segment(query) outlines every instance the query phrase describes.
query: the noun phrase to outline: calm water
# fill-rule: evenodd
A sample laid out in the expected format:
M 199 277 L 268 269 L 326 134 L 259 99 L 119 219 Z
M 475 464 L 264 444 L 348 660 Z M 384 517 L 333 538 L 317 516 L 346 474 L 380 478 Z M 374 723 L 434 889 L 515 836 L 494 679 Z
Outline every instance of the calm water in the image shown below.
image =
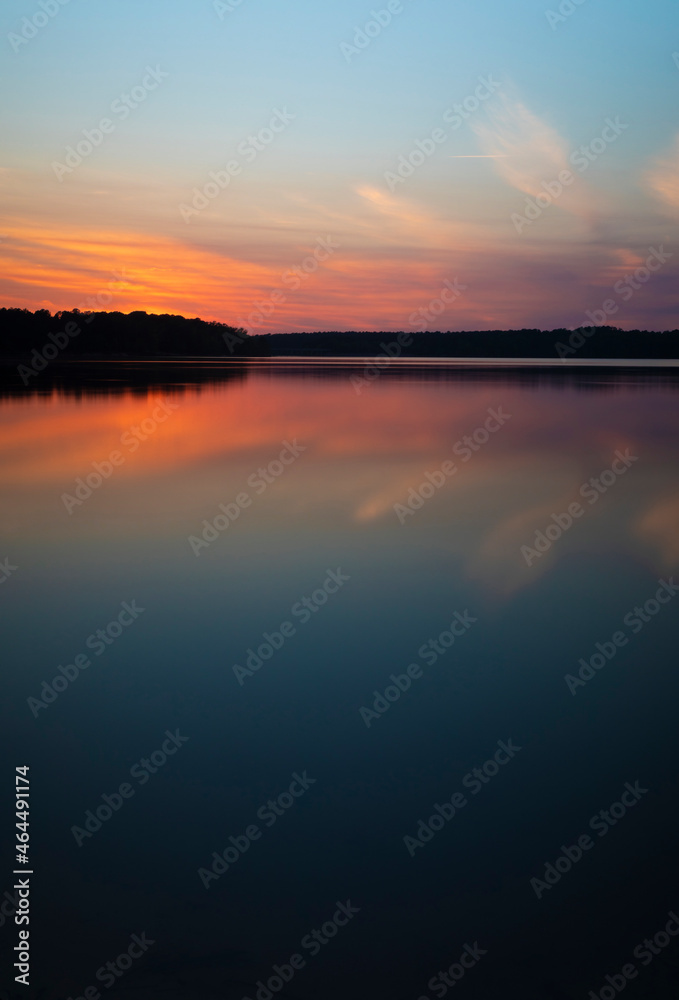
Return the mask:
M 678 381 L 670 372 L 397 364 L 357 392 L 362 364 L 293 362 L 174 370 L 149 390 L 143 368 L 84 370 L 79 385 L 43 381 L 43 392 L 0 402 L 3 582 L 0 591 L 6 661 L 1 730 L 12 748 L 4 770 L 9 806 L 14 765 L 31 765 L 33 983 L 21 996 L 107 996 L 114 981 L 122 997 L 430 998 L 444 996 L 586 999 L 633 964 L 628 997 L 675 997 L 679 948 L 664 928 L 679 905 L 677 873 L 677 607 L 671 580 L 679 561 Z M 104 971 L 142 933 L 152 942 L 119 978 Z M 7 919 L 1 928 L 3 979 L 11 987 L 17 927 Z M 11 890 L 13 855 L 8 844 L 2 881 Z M 655 952 L 634 949 L 661 931 Z

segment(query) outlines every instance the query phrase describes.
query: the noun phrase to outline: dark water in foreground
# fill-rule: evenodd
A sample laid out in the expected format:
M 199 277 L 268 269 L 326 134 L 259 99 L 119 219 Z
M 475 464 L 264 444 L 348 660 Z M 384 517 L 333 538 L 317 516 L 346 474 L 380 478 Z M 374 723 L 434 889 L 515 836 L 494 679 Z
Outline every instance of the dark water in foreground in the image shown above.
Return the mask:
M 13 767 L 31 766 L 31 987 L 12 984 L 18 927 L 0 915 L 1 983 L 22 997 L 77 997 L 390 998 L 562 998 L 613 997 L 623 981 L 628 998 L 675 996 L 679 969 L 677 850 L 677 607 L 672 576 L 679 568 L 678 380 L 672 371 L 397 365 L 356 392 L 362 364 L 298 361 L 167 372 L 151 390 L 141 370 L 100 369 L 0 403 L 4 680 L 4 831 L 13 831 Z M 3 853 L 2 891 L 13 892 L 11 836 Z

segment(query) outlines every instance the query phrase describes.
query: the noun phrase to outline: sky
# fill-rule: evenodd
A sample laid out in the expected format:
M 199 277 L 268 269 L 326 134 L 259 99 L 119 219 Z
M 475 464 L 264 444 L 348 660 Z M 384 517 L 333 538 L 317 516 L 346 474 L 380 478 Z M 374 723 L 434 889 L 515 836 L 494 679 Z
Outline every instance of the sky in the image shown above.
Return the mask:
M 72 307 L 179 314 L 241 325 L 252 333 L 316 330 L 402 330 L 429 329 L 572 328 L 606 322 L 626 329 L 675 330 L 679 292 L 679 10 L 675 0 L 650 0 L 641 8 L 630 0 L 454 0 L 288 0 L 66 0 L 4 0 L 0 14 L 0 80 L 4 96 L 0 120 L 0 305 L 58 310 Z M 447 281 L 462 293 L 446 295 Z

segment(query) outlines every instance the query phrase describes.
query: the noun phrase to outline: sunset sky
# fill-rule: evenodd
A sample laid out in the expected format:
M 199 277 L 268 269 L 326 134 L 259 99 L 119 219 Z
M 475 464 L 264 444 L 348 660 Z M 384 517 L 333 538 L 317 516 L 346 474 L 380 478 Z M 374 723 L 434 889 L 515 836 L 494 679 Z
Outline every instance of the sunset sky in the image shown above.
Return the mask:
M 0 305 L 57 310 L 73 306 L 178 313 L 242 325 L 251 332 L 326 329 L 409 329 L 411 313 L 437 299 L 447 280 L 467 286 L 432 328 L 475 329 L 589 325 L 587 311 L 615 302 L 611 323 L 625 328 L 676 329 L 679 194 L 679 10 L 675 0 L 651 0 L 642 8 L 628 0 L 585 0 L 550 4 L 543 0 L 394 0 L 372 6 L 367 0 L 225 0 L 67 0 L 4 0 L 0 70 L 4 95 L 0 168 Z M 654 247 L 670 255 L 648 280 L 632 278 Z

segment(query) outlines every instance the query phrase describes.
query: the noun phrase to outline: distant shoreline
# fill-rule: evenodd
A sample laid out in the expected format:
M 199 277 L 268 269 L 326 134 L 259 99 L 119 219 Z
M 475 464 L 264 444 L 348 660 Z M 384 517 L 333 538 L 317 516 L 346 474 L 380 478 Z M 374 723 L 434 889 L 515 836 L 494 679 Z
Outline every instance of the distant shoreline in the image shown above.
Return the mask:
M 231 360 L 289 358 L 344 359 L 384 368 L 398 361 L 498 362 L 507 361 L 550 364 L 584 361 L 641 363 L 646 361 L 667 362 L 679 360 L 679 330 L 659 332 L 620 329 L 606 326 L 545 330 L 533 329 L 470 331 L 320 331 L 308 333 L 249 333 L 243 328 L 197 318 L 144 313 L 60 311 L 53 315 L 47 310 L 0 309 L 0 363 L 5 367 L 15 364 L 25 385 L 50 365 L 104 361 L 126 363 L 131 361 L 186 362 L 191 359 Z
M 679 359 L 679 331 L 656 332 L 625 331 L 610 327 L 591 327 L 574 330 L 514 330 L 395 333 L 358 332 L 354 333 L 324 332 L 301 334 L 267 334 L 248 337 L 248 342 L 257 347 L 253 353 L 261 357 L 335 357 L 368 359 L 377 364 L 388 365 L 398 360 L 429 359 L 467 361 L 502 360 L 555 362 L 559 364 L 575 360 L 622 361 L 673 361 Z
M 216 366 L 226 364 L 242 365 L 247 364 L 265 365 L 270 363 L 339 362 L 358 366 L 375 364 L 375 355 L 290 354 L 262 355 L 240 355 L 232 357 L 217 355 L 163 355 L 149 356 L 115 355 L 111 354 L 60 358 L 50 363 L 51 368 L 75 368 L 82 366 L 103 364 L 124 366 L 131 364 L 151 365 L 162 364 L 182 366 L 203 365 Z M 664 367 L 679 367 L 679 357 L 589 357 L 566 359 L 549 357 L 507 356 L 488 357 L 442 356 L 412 355 L 390 360 L 389 365 L 404 367 L 421 364 L 458 365 L 464 367 L 572 367 Z M 15 369 L 26 362 L 26 357 L 5 357 L 0 354 L 0 367 Z

